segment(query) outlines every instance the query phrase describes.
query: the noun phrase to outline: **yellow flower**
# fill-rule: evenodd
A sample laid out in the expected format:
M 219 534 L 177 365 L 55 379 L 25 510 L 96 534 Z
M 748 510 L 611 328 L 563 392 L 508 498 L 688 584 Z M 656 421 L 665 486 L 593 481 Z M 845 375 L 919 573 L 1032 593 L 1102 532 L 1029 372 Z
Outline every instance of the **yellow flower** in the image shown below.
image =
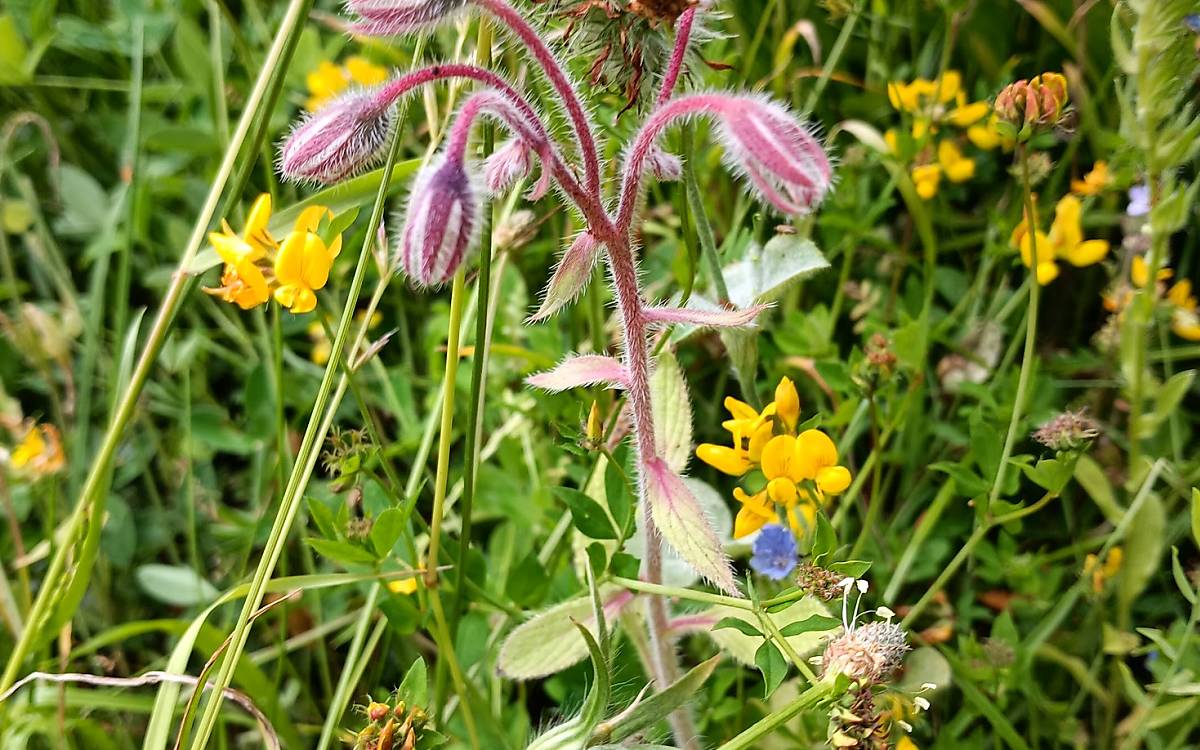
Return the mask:
M 1102 260 L 1109 252 L 1109 243 L 1105 240 L 1083 240 L 1081 217 L 1081 205 L 1078 198 L 1072 195 L 1066 195 L 1056 205 L 1055 218 L 1047 235 L 1036 229 L 1030 234 L 1028 217 L 1015 228 L 1010 242 L 1018 248 L 1023 263 L 1028 267 L 1032 267 L 1036 242 L 1037 267 L 1036 274 L 1039 284 L 1045 285 L 1057 278 L 1059 271 L 1056 260 L 1062 259 L 1077 267 L 1092 265 Z
M 222 275 L 222 286 L 215 288 L 204 288 L 205 292 L 237 304 L 243 309 L 250 309 L 266 302 L 270 299 L 269 285 L 257 262 L 263 260 L 276 243 L 267 230 L 272 208 L 270 195 L 264 193 L 257 198 L 249 211 L 241 235 L 235 233 L 226 221 L 222 219 L 222 231 L 209 233 L 209 239 L 214 249 L 225 265 Z
M 316 111 L 331 98 L 344 91 L 353 83 L 369 86 L 383 82 L 388 76 L 388 69 L 374 64 L 360 56 L 350 56 L 341 67 L 328 60 L 322 62 L 306 75 L 306 84 L 309 94 L 305 107 L 310 111 Z
M 215 288 L 204 288 L 205 292 L 218 297 L 227 302 L 236 303 L 244 311 L 265 303 L 270 299 L 270 289 L 264 273 L 255 263 L 248 260 L 241 260 L 235 263 L 226 264 L 221 278 L 222 286 Z
M 986 120 L 970 126 L 967 130 L 967 138 L 979 149 L 989 151 L 1001 146 L 1005 150 L 1012 150 L 1014 143 L 1013 139 L 1001 133 L 997 125 L 1000 118 L 993 112 Z
M 332 347 L 332 343 L 328 337 L 320 320 L 315 320 L 307 326 L 307 332 L 313 343 L 309 358 L 314 364 L 322 366 L 328 362 L 331 355 Z
M 901 737 L 896 744 L 896 750 L 919 750 L 919 747 L 906 735 Z
M 272 208 L 270 195 L 263 193 L 256 199 L 249 212 L 242 233 L 239 235 L 232 230 L 227 221 L 222 220 L 222 231 L 209 233 L 209 239 L 218 255 L 226 264 L 235 265 L 243 261 L 257 261 L 265 256 L 269 248 L 274 247 L 275 243 L 267 230 Z
M 723 422 L 723 427 L 733 435 L 733 447 L 705 443 L 697 447 L 697 457 L 722 472 L 734 476 L 742 476 L 759 460 L 762 447 L 771 436 L 773 427 L 771 419 L 777 409 L 773 401 L 760 412 L 749 405 L 732 397 L 726 397 L 724 404 L 732 418 Z
M 958 106 L 947 115 L 947 121 L 956 128 L 969 128 L 988 116 L 991 111 L 991 106 L 986 100 Z
M 307 231 L 293 231 L 284 240 L 275 259 L 274 268 L 279 287 L 274 291 L 274 299 L 295 314 L 309 312 L 316 307 L 315 290 L 323 288 L 327 281 L 336 253 L 333 248 L 327 246 L 318 234 Z
M 931 200 L 937 193 L 941 177 L 942 168 L 937 164 L 927 164 L 918 166 L 912 168 L 911 174 L 918 196 L 924 200 Z
M 386 585 L 392 593 L 404 595 L 409 595 L 413 593 L 417 590 L 418 584 L 415 576 L 410 578 L 396 579 L 391 581 Z
M 775 390 L 775 414 L 783 423 L 788 432 L 795 430 L 800 414 L 800 405 L 798 393 L 792 381 L 786 377 L 782 377 Z
M 1123 549 L 1119 546 L 1114 546 L 1106 555 L 1102 564 L 1096 554 L 1088 554 L 1085 559 L 1084 568 L 1084 573 L 1091 576 L 1093 591 L 1099 593 L 1103 590 L 1105 583 L 1119 573 L 1123 562 Z
M 1131 262 L 1130 274 L 1133 284 L 1139 288 L 1143 288 L 1147 285 L 1149 276 L 1149 268 L 1144 256 L 1140 255 L 1135 255 Z M 1173 276 L 1173 271 L 1169 268 L 1164 267 L 1159 269 L 1156 275 L 1158 281 L 1165 281 Z
M 975 162 L 969 158 L 965 158 L 955 143 L 950 140 L 942 140 L 938 146 L 938 162 L 944 174 L 951 182 L 960 183 L 970 180 L 975 175 Z
M 1086 174 L 1082 180 L 1071 180 L 1071 191 L 1079 195 L 1090 196 L 1097 195 L 1105 189 L 1111 180 L 1105 161 L 1097 161 L 1093 166 L 1092 170 Z
M 36 425 L 31 422 L 27 426 L 26 431 L 19 444 L 14 448 L 9 459 L 11 465 L 16 471 L 36 478 L 50 475 L 61 470 L 65 463 L 61 440 L 57 428 L 49 424 Z
M 775 516 L 767 501 L 784 507 L 791 526 L 796 530 L 813 528 L 818 503 L 824 504 L 826 496 L 840 494 L 851 484 L 849 470 L 837 465 L 837 449 L 827 435 L 817 430 L 807 430 L 796 436 L 785 434 L 772 437 L 763 448 L 761 456 L 761 470 L 767 481 L 766 489 L 751 497 L 739 489 L 734 496 L 743 504 L 735 523 L 735 537 L 739 538 L 758 529 Z M 798 510 L 804 522 L 796 514 Z
M 1189 341 L 1200 341 L 1200 316 L 1193 309 L 1177 308 L 1172 312 L 1171 323 L 1171 329 L 1177 335 Z

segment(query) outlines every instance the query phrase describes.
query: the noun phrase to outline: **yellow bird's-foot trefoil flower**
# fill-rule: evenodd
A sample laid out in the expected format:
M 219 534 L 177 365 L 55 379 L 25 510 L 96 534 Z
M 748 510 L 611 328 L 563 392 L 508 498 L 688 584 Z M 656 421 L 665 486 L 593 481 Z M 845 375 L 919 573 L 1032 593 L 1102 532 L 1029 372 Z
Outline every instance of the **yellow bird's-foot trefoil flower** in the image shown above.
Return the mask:
M 1037 228 L 1037 220 L 1030 221 L 1028 215 L 1014 230 L 1010 239 L 1011 244 L 1019 251 L 1022 261 L 1027 268 L 1033 268 L 1036 249 L 1036 274 L 1039 285 L 1047 285 L 1059 276 L 1058 261 L 1063 260 L 1077 267 L 1086 267 L 1099 262 L 1107 256 L 1110 246 L 1107 240 L 1084 240 L 1081 217 L 1082 205 L 1075 195 L 1066 195 L 1056 205 L 1055 217 L 1047 234 Z
M 733 495 L 740 505 L 734 524 L 734 538 L 742 538 L 783 517 L 796 534 L 805 534 L 814 529 L 818 509 L 827 505 L 831 497 L 842 493 L 850 486 L 851 478 L 849 470 L 839 465 L 836 446 L 825 433 L 815 429 L 799 431 L 800 401 L 794 385 L 789 378 L 782 378 L 775 392 L 775 400 L 759 411 L 735 399 L 726 398 L 726 406 L 733 418 L 722 423 L 733 435 L 733 446 L 702 444 L 697 449 L 697 457 L 724 473 L 740 477 L 755 471 L 755 479 L 761 474 L 760 489 L 752 494 L 741 487 L 735 488 Z
M 333 260 L 341 250 L 341 235 L 337 235 L 327 244 L 318 231 L 322 222 L 334 216 L 326 206 L 311 206 L 303 210 L 282 243 L 277 242 L 267 229 L 271 214 L 271 198 L 264 193 L 253 204 L 241 234 L 235 233 L 226 221 L 222 221 L 222 230 L 208 235 L 213 248 L 224 264 L 220 286 L 204 288 L 206 292 L 245 309 L 250 309 L 266 303 L 273 297 L 294 313 L 308 312 L 316 307 L 315 291 L 325 286 Z
M 37 424 L 30 420 L 24 425 L 24 434 L 8 456 L 8 463 L 17 475 L 33 479 L 37 479 L 57 473 L 65 466 L 65 460 L 60 436 L 56 427 L 50 424 Z

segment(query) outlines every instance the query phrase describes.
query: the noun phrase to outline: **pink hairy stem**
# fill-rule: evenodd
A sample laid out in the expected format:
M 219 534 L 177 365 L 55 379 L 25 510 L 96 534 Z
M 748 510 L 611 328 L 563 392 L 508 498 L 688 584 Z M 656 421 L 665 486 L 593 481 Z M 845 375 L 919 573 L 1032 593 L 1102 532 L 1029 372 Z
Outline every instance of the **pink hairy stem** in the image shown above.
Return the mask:
M 609 222 L 603 209 L 598 189 L 586 191 L 563 160 L 536 111 L 520 93 L 502 77 L 490 70 L 475 65 L 459 63 L 448 63 L 426 67 L 400 76 L 377 89 L 375 102 L 379 112 L 391 106 L 395 101 L 417 87 L 439 80 L 454 78 L 470 79 L 490 86 L 511 106 L 530 129 L 526 134 L 536 151 L 544 154 L 547 149 L 552 155 L 551 168 L 555 178 L 566 193 L 591 223 L 598 219 L 602 227 Z
M 651 148 L 663 131 L 677 119 L 704 113 L 713 114 L 721 112 L 730 102 L 729 97 L 712 94 L 699 94 L 669 101 L 656 109 L 643 125 L 637 135 L 624 165 L 624 174 L 616 220 L 616 230 L 627 237 L 630 231 L 640 191 L 645 162 Z
M 693 25 L 697 11 L 697 6 L 691 6 L 680 15 L 677 21 L 675 44 L 656 102 L 656 107 L 661 107 L 672 97 L 679 76 L 681 72 L 684 60 L 690 40 Z
M 563 67 L 538 33 L 519 12 L 504 0 L 474 0 L 477 5 L 490 13 L 509 28 L 521 41 L 544 71 L 551 84 L 559 95 L 571 121 L 584 166 L 585 182 L 588 192 L 598 196 L 600 191 L 598 154 L 591 124 L 580 98 L 568 79 Z

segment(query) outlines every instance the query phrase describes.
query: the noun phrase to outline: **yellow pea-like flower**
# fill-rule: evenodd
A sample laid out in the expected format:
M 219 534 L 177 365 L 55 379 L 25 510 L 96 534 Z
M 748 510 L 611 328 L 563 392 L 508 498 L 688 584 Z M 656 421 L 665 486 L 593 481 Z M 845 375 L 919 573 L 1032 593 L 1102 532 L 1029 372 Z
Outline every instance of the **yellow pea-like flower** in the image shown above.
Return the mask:
M 283 242 L 275 259 L 274 270 L 279 285 L 273 294 L 276 300 L 296 314 L 308 312 L 316 307 L 315 291 L 325 286 L 335 255 L 319 236 L 311 232 L 291 232 Z

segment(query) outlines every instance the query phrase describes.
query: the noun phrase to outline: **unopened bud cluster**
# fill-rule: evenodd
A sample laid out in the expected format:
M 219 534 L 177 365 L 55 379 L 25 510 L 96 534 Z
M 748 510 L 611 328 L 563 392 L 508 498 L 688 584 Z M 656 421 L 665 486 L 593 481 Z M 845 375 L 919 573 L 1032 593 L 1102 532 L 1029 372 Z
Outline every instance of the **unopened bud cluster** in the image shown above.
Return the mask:
M 1085 447 L 1100 434 L 1096 422 L 1083 411 L 1067 411 L 1058 415 L 1038 428 L 1033 434 L 1034 439 L 1043 445 L 1056 451 L 1078 450 Z
M 876 621 L 848 630 L 827 645 L 822 661 L 824 677 L 844 674 L 857 681 L 874 684 L 886 681 L 900 665 L 904 656 L 910 648 L 905 633 L 900 626 L 889 621 Z
M 1001 121 L 1012 129 L 1019 140 L 1027 140 L 1037 132 L 1053 129 L 1061 122 L 1068 102 L 1067 82 L 1064 76 L 1058 73 L 1044 73 L 1029 80 L 1020 80 L 1005 87 L 996 97 L 994 108 Z
M 421 737 L 422 729 L 427 725 L 427 717 L 423 709 L 416 706 L 408 707 L 404 701 L 397 701 L 394 705 L 373 701 L 367 707 L 365 711 L 369 723 L 356 736 L 355 750 L 416 750 Z

